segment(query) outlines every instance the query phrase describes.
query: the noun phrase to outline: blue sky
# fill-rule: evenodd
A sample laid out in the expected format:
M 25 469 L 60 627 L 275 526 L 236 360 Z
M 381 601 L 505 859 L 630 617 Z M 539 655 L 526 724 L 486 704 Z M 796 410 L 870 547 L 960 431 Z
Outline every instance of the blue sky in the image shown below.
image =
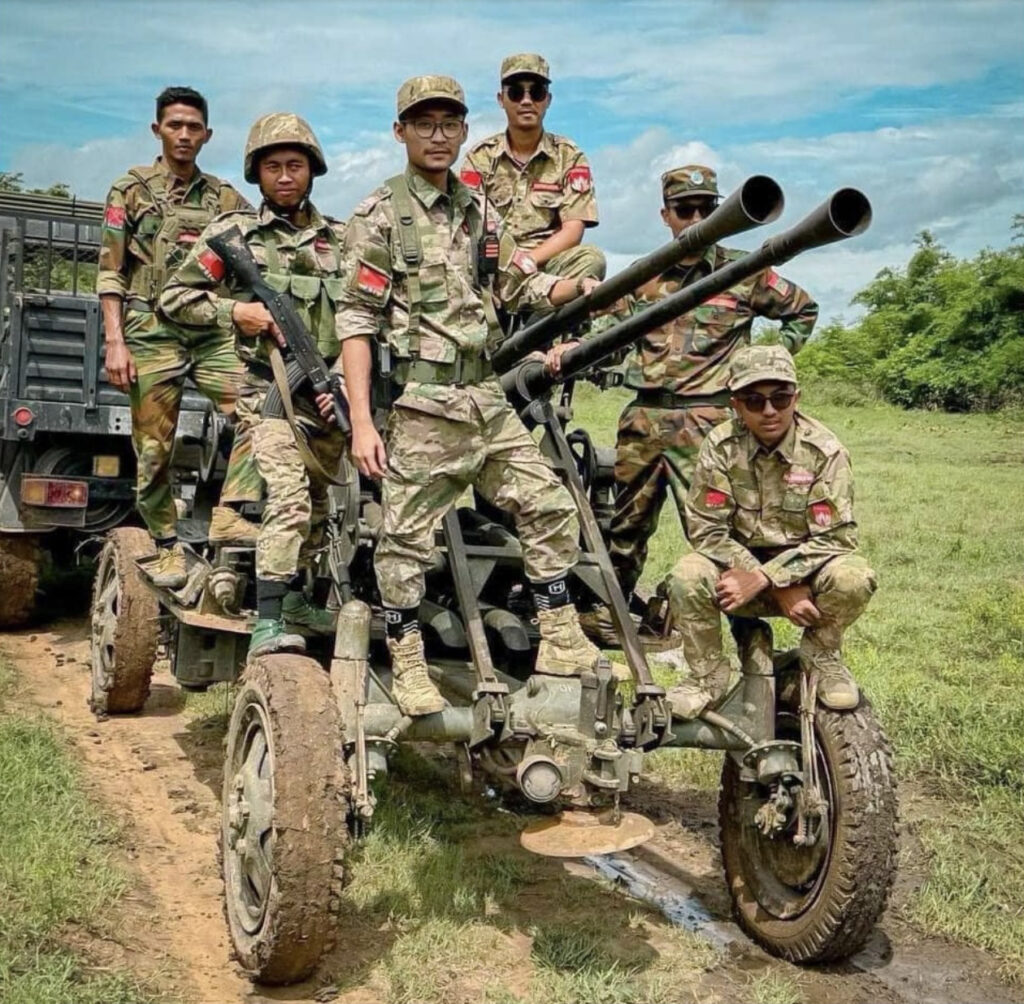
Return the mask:
M 787 193 L 787 226 L 836 188 L 849 183 L 865 189 L 875 208 L 874 226 L 862 238 L 800 257 L 783 270 L 819 298 L 824 317 L 853 316 L 848 299 L 883 266 L 905 264 L 917 232 L 927 226 L 958 256 L 1009 243 L 1011 216 L 1024 210 L 1024 6 L 1020 0 L 799 0 L 675 0 L 671 2 L 335 2 L 331 0 L 5 0 L 0 6 L 0 170 L 21 171 L 31 186 L 66 181 L 82 197 L 101 199 L 113 177 L 157 152 L 148 130 L 154 95 L 168 83 L 189 83 L 209 97 L 214 134 L 201 163 L 253 195 L 240 179 L 242 143 L 250 121 L 269 110 L 296 110 L 312 121 L 329 155 L 330 173 L 317 184 L 316 199 L 323 209 L 343 218 L 371 188 L 401 165 L 401 150 L 390 136 L 395 89 L 407 75 L 444 71 L 461 79 L 471 106 L 471 140 L 484 137 L 504 124 L 494 101 L 500 58 L 513 51 L 541 51 L 552 63 L 554 101 L 546 126 L 575 138 L 593 161 L 602 225 L 591 234 L 617 268 L 663 241 L 657 175 L 669 167 L 693 161 L 712 164 L 726 189 L 754 172 L 772 174 Z M 736 243 L 751 248 L 758 238 L 748 233 Z

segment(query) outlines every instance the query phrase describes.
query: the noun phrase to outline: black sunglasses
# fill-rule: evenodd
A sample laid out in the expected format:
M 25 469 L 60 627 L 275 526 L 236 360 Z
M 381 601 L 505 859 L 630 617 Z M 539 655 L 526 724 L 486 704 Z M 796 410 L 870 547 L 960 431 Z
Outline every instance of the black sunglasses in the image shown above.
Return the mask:
M 520 102 L 528 90 L 531 99 L 536 102 L 543 101 L 548 95 L 549 91 L 548 84 L 541 82 L 532 82 L 528 85 L 517 81 L 505 85 L 506 94 L 512 102 Z
M 778 412 L 784 411 L 790 407 L 796 395 L 795 391 L 777 391 L 768 396 L 754 392 L 746 394 L 736 394 L 737 399 L 746 407 L 755 413 L 762 413 L 768 401 L 770 401 L 774 410 Z
M 704 218 L 708 217 L 717 207 L 716 199 L 706 199 L 699 201 L 672 202 L 670 207 L 675 214 L 680 219 L 690 219 L 695 213 Z

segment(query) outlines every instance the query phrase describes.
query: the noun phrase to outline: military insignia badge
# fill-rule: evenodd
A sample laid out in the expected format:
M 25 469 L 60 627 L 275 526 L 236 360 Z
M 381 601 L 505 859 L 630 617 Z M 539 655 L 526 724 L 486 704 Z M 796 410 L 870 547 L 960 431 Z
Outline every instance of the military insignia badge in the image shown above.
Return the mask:
M 197 242 L 200 235 L 198 231 L 183 230 L 179 234 L 177 240 L 178 243 L 187 244 L 193 244 Z
M 821 527 L 827 527 L 831 525 L 832 521 L 832 508 L 829 502 L 825 501 L 820 501 L 812 504 L 810 508 L 813 520 L 815 524 Z
M 517 267 L 523 275 L 529 275 L 537 272 L 537 266 L 534 260 L 527 253 L 518 248 L 511 258 L 511 264 Z
M 721 508 L 725 506 L 729 496 L 720 490 L 708 488 L 705 494 L 705 505 L 709 508 Z
M 465 167 L 460 173 L 460 181 L 464 184 L 471 188 L 477 189 L 481 187 L 482 179 L 480 172 Z
M 326 254 L 330 249 L 330 243 L 325 237 L 317 237 L 314 241 L 314 247 L 316 252 L 320 254 Z
M 356 275 L 356 285 L 359 290 L 378 299 L 383 299 L 389 286 L 389 278 L 384 272 L 360 260 Z
M 588 192 L 591 188 L 591 173 L 589 167 L 585 166 L 578 166 L 570 169 L 565 176 L 566 182 L 571 190 L 578 193 L 583 193 Z
M 203 271 L 211 281 L 219 282 L 224 278 L 225 272 L 225 265 L 222 259 L 211 249 L 206 249 L 197 258 L 198 263 Z
M 783 480 L 789 485 L 808 485 L 812 484 L 814 480 L 814 476 L 813 472 L 799 469 L 792 469 L 784 475 Z
M 695 170 L 690 173 L 690 182 L 695 185 L 701 185 L 704 181 L 704 176 L 702 172 L 698 170 Z
M 766 277 L 767 285 L 777 291 L 780 295 L 785 296 L 789 295 L 790 291 L 790 285 L 787 280 L 783 279 L 774 269 L 768 268 Z
M 104 225 L 113 229 L 123 229 L 126 214 L 124 207 L 111 205 L 107 207 L 104 214 Z
M 561 186 L 556 183 L 540 181 L 539 180 L 533 182 L 531 186 L 531 191 L 546 192 L 552 192 L 557 193 L 561 191 Z

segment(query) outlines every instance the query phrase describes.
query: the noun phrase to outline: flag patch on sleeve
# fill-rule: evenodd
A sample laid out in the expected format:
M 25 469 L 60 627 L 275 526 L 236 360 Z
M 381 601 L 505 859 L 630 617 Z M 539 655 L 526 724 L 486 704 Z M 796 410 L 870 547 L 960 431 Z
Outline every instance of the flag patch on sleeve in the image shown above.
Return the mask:
M 767 285 L 777 291 L 781 296 L 785 296 L 789 295 L 791 287 L 789 282 L 781 277 L 774 269 L 768 268 L 766 277 Z
M 389 279 L 386 273 L 360 260 L 356 276 L 356 285 L 359 290 L 369 295 L 382 300 L 389 286 Z
M 566 182 L 571 190 L 578 193 L 584 193 L 589 191 L 592 185 L 590 168 L 586 166 L 578 166 L 570 169 L 565 176 Z
M 219 283 L 224 277 L 225 273 L 225 265 L 222 259 L 211 249 L 206 249 L 198 256 L 197 260 L 204 273 L 212 280 Z
M 812 504 L 810 508 L 813 520 L 815 524 L 821 527 L 827 527 L 831 525 L 833 519 L 832 512 L 832 508 L 829 502 L 825 501 L 820 501 Z
M 113 229 L 123 229 L 125 220 L 125 208 L 121 206 L 111 205 L 106 208 L 104 215 L 104 225 Z
M 729 496 L 720 490 L 708 488 L 705 494 L 705 505 L 709 508 L 721 508 L 725 506 L 728 500 Z
M 480 172 L 465 167 L 460 173 L 460 178 L 461 182 L 469 187 L 476 189 L 481 188 L 482 178 Z

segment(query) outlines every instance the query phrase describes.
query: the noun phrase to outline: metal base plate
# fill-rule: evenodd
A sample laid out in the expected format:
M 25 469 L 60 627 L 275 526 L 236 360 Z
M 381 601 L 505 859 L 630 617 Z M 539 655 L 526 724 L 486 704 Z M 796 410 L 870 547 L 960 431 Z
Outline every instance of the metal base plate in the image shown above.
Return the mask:
M 560 813 L 558 817 L 544 819 L 530 825 L 520 835 L 521 845 L 529 851 L 546 856 L 571 858 L 612 853 L 633 848 L 651 839 L 655 833 L 655 825 L 643 815 L 609 809 L 598 812 L 573 810 Z

